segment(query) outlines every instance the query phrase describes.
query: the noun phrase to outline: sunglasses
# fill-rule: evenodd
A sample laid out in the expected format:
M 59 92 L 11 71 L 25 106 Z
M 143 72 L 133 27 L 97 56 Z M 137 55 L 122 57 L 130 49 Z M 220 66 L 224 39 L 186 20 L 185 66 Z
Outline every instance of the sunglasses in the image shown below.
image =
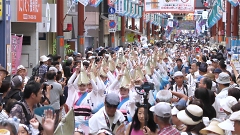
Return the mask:
M 106 104 L 107 108 L 117 108 L 118 105 L 111 105 L 107 103 Z

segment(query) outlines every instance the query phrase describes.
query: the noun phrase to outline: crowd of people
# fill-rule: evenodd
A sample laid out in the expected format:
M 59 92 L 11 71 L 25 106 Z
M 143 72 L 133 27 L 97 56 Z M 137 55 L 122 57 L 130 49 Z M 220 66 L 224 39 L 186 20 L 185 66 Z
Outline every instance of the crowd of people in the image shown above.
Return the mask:
M 68 115 L 72 110 L 74 113 L 74 127 L 68 127 L 68 131 L 61 131 L 64 135 L 68 134 L 81 135 L 182 135 L 236 135 L 240 134 L 240 105 L 239 101 L 240 95 L 240 81 L 239 74 L 232 60 L 233 52 L 221 45 L 213 46 L 209 43 L 189 42 L 179 41 L 173 42 L 159 42 L 155 44 L 150 44 L 138 45 L 132 44 L 125 47 L 119 46 L 115 48 L 107 47 L 100 47 L 96 49 L 90 47 L 86 48 L 85 55 L 75 52 L 62 59 L 61 56 L 55 55 L 41 56 L 40 61 L 32 70 L 32 76 L 27 76 L 28 70 L 22 65 L 17 66 L 17 74 L 11 74 L 0 65 L 0 112 L 0 133 L 5 132 L 12 135 L 54 135 L 59 126 L 68 126 L 70 125 L 60 123 L 68 120 Z M 41 117 L 38 113 L 37 108 L 43 108 Z

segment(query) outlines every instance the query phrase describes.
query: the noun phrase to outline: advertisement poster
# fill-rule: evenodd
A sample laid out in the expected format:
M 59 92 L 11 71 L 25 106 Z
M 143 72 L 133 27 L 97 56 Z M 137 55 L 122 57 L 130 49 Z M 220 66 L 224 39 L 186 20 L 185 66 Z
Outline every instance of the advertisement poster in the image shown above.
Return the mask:
M 12 74 L 15 74 L 17 70 L 17 68 L 20 64 L 21 55 L 22 51 L 22 46 L 23 36 L 19 36 L 13 35 L 11 37 L 11 50 L 12 56 L 11 54 L 12 60 Z
M 186 13 L 193 13 L 195 10 L 195 0 L 145 0 L 145 12 L 174 12 L 179 13 L 177 12 Z

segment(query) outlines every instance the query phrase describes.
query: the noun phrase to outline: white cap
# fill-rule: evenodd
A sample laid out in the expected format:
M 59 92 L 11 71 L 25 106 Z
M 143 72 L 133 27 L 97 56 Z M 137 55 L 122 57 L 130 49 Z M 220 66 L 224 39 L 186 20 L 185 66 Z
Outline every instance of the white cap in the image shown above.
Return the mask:
M 26 70 L 26 69 L 23 65 L 19 65 L 17 68 L 17 72 L 21 70 Z
M 207 60 L 206 62 L 209 66 L 210 64 L 211 66 L 212 62 L 211 60 Z
M 56 74 L 58 72 L 57 68 L 53 67 L 51 67 L 50 66 L 49 71 L 54 71 Z
M 43 62 L 45 62 L 49 60 L 49 58 L 47 56 L 43 55 L 40 57 L 40 61 Z
M 236 111 L 238 112 L 233 112 L 230 117 L 229 119 L 233 121 L 240 121 L 240 111 Z
M 178 71 L 174 73 L 173 78 L 181 76 L 184 76 L 182 72 L 180 71 Z
M 154 106 L 153 105 L 150 109 L 151 112 L 155 112 L 153 113 L 160 117 L 166 118 L 171 117 L 171 107 L 169 103 L 164 102 L 160 102 Z

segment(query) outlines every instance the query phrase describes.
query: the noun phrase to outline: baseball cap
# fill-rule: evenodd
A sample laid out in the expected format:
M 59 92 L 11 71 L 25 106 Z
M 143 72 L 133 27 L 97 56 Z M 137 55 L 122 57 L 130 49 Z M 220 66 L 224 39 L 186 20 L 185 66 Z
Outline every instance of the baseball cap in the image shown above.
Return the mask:
M 160 102 L 154 106 L 151 107 L 150 110 L 152 112 L 158 116 L 161 117 L 166 118 L 171 117 L 171 107 L 169 103 L 164 102 Z
M 118 95 L 114 93 L 110 93 L 106 95 L 105 100 L 106 103 L 112 105 L 116 106 L 120 103 L 120 99 Z
M 176 78 L 174 77 L 184 76 L 182 72 L 180 71 L 178 71 L 174 73 L 173 77 Z
M 218 63 L 219 61 L 219 60 L 214 58 L 213 60 L 212 58 L 212 62 L 214 62 Z
M 223 71 L 219 68 L 215 68 L 217 69 L 214 69 L 213 73 L 221 73 Z
M 13 77 L 11 83 L 11 84 L 13 87 L 17 87 L 21 86 L 24 80 L 23 79 L 20 75 L 17 75 Z
M 47 56 L 43 55 L 40 57 L 40 61 L 43 62 L 45 62 L 49 60 L 49 58 Z
M 222 84 L 227 84 L 231 82 L 230 79 L 230 78 L 229 74 L 228 74 L 224 72 L 222 72 L 222 74 L 221 72 L 216 80 L 217 83 Z
M 209 65 L 213 64 L 212 63 L 212 61 L 208 60 L 205 62 Z
M 53 67 L 51 67 L 50 66 L 49 71 L 54 71 L 56 74 L 58 72 L 57 68 Z

